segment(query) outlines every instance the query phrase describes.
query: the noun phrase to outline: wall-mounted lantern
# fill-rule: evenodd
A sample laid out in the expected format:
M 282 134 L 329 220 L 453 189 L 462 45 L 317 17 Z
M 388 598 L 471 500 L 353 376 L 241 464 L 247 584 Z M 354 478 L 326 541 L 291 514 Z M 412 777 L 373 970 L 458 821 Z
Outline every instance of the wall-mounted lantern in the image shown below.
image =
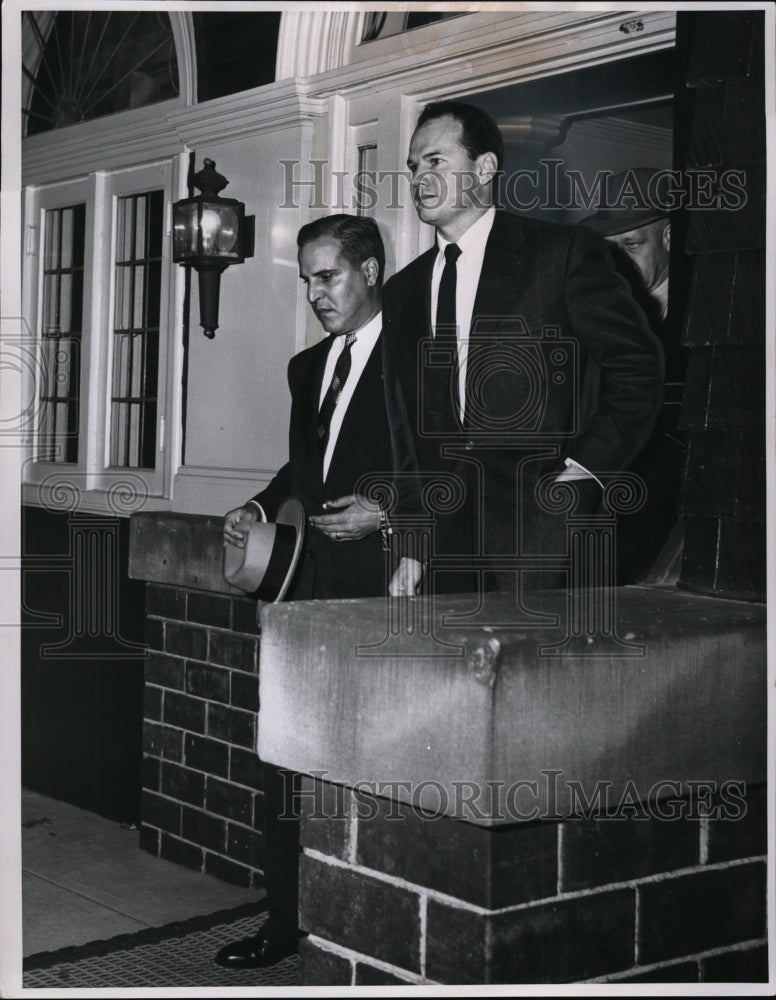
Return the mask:
M 254 216 L 245 217 L 243 203 L 235 199 L 219 197 L 219 193 L 229 181 L 215 170 L 215 162 L 205 157 L 204 168 L 194 175 L 193 183 L 202 193 L 198 196 L 179 200 L 173 207 L 173 262 L 192 266 L 197 270 L 199 278 L 200 324 L 203 328 L 205 336 L 212 339 L 218 326 L 220 275 L 229 265 L 243 262 L 245 258 L 253 257 L 254 237 Z

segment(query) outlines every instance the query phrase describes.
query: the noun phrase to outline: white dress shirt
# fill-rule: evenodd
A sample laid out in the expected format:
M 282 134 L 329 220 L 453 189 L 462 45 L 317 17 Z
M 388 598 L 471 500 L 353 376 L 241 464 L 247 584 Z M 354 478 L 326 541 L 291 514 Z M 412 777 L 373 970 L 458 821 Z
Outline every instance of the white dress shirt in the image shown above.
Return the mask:
M 486 245 L 495 219 L 495 207 L 490 207 L 456 242 L 461 252 L 456 265 L 456 326 L 458 350 L 460 418 L 463 423 L 465 401 L 466 371 L 468 353 L 468 342 L 475 300 L 483 263 Z M 440 283 L 445 264 L 445 248 L 450 242 L 437 233 L 438 253 L 434 263 L 431 285 L 431 306 L 432 330 L 435 323 Z
M 347 410 L 361 376 L 382 330 L 382 313 L 378 312 L 375 317 L 356 332 L 356 338 L 351 347 L 351 367 L 331 419 L 327 444 L 323 460 L 323 479 L 326 480 L 334 448 Z M 347 334 L 330 337 L 331 343 L 324 371 L 318 405 L 319 410 L 331 382 L 337 361 L 344 347 Z
M 351 347 L 351 368 L 331 418 L 328 440 L 323 462 L 323 480 L 327 476 L 334 448 L 348 407 L 360 378 L 382 330 L 382 313 L 378 312 L 375 317 L 356 332 L 356 338 Z M 344 348 L 347 334 L 330 337 L 330 345 L 324 370 L 318 404 L 319 410 L 331 382 L 336 362 Z M 258 509 L 260 521 L 266 522 L 267 518 L 263 508 L 255 499 L 247 502 Z
M 456 242 L 461 252 L 457 260 L 456 283 L 456 320 L 458 349 L 460 418 L 463 425 L 465 402 L 466 372 L 468 353 L 468 343 L 475 300 L 482 269 L 487 241 L 495 219 L 495 207 L 489 207 Z M 431 297 L 432 330 L 435 321 L 440 283 L 445 264 L 445 247 L 450 243 L 437 232 L 438 251 L 432 272 Z M 558 481 L 568 481 L 593 478 L 603 486 L 594 474 L 570 458 L 565 458 L 565 469 L 557 477 Z

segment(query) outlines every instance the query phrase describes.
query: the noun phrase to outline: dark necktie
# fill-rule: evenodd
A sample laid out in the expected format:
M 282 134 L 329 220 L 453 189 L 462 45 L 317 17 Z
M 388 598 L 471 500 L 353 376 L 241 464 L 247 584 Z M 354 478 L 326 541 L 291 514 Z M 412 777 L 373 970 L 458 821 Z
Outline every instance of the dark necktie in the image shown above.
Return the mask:
M 450 243 L 445 248 L 445 263 L 439 287 L 437 305 L 435 329 L 435 339 L 442 341 L 452 338 L 456 342 L 456 294 L 457 272 L 456 261 L 462 252 L 456 243 Z
M 435 330 L 435 342 L 450 348 L 451 366 L 445 370 L 444 409 L 451 408 L 457 425 L 459 414 L 459 380 L 458 349 L 456 323 L 456 312 L 457 260 L 461 253 L 460 247 L 453 242 L 444 247 L 445 263 L 438 291 Z
M 356 332 L 351 332 L 346 335 L 344 347 L 337 360 L 331 382 L 327 390 L 319 411 L 317 433 L 321 460 L 324 457 L 329 436 L 331 419 L 351 368 L 351 348 L 356 339 Z

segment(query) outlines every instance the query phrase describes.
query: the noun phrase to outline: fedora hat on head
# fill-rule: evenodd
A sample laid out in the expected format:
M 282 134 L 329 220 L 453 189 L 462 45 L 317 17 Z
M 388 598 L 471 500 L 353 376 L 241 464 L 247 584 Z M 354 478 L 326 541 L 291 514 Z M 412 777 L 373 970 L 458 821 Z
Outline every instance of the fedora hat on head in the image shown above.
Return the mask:
M 289 497 L 280 505 L 275 522 L 252 522 L 245 532 L 245 546 L 241 547 L 228 542 L 224 548 L 223 574 L 227 582 L 254 595 L 264 602 L 276 602 L 282 600 L 290 585 L 301 556 L 305 527 L 305 512 L 302 504 L 296 497 Z
M 669 218 L 671 210 L 650 196 L 655 192 L 664 171 L 649 167 L 634 167 L 609 177 L 604 202 L 595 213 L 582 219 L 580 223 L 601 236 L 614 236 L 637 229 L 656 221 Z

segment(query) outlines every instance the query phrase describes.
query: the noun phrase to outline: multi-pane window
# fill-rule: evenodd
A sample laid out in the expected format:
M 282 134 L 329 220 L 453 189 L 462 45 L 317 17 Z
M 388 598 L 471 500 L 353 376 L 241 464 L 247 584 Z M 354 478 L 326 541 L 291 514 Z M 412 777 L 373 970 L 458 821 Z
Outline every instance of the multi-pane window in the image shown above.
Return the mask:
M 158 388 L 164 192 L 158 190 L 118 198 L 111 393 L 110 436 L 110 467 L 151 469 L 155 468 Z
M 78 463 L 78 443 L 80 360 L 81 336 L 83 328 L 84 251 L 85 237 L 85 204 L 79 204 L 45 211 L 44 218 L 43 282 L 41 304 L 41 351 L 37 460 L 64 463 Z

